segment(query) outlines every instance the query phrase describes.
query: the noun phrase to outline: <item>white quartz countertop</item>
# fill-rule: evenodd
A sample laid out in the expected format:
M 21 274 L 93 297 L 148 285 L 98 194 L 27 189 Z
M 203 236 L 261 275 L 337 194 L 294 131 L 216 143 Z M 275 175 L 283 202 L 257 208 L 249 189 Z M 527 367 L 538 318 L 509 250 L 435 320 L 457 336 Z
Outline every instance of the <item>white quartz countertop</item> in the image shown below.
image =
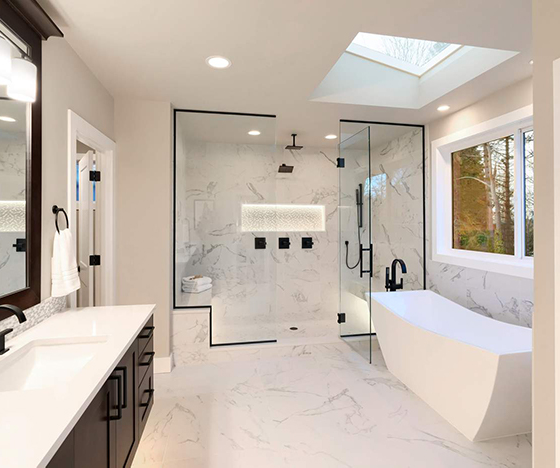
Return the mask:
M 154 305 L 99 307 L 70 310 L 55 315 L 11 340 L 7 344 L 11 351 L 0 357 L 0 370 L 3 361 L 19 349 L 35 340 L 94 339 L 98 337 L 104 341 L 96 347 L 94 355 L 80 371 L 67 383 L 44 388 L 12 391 L 0 391 L 0 468 L 33 468 L 46 466 L 87 408 L 99 390 L 147 322 L 155 309 Z

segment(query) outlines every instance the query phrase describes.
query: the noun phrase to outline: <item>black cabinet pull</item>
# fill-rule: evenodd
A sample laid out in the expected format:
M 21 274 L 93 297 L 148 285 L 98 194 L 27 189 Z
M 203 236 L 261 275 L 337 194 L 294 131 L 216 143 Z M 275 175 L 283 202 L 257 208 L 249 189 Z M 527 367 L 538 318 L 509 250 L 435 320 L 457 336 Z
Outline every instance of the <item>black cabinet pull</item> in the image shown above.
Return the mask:
M 118 420 L 122 419 L 122 380 L 121 375 L 115 375 L 109 377 L 109 380 L 117 380 L 117 416 L 110 416 L 109 420 Z
M 127 372 L 128 370 L 126 366 L 120 366 L 115 368 L 115 372 L 122 372 L 123 374 L 123 401 L 122 408 L 125 409 L 127 408 L 127 395 L 128 383 Z
M 145 334 L 140 334 L 138 338 L 145 339 L 149 339 L 153 334 L 155 327 L 156 326 L 146 326 L 145 328 L 144 326 L 142 333 L 146 331 L 149 333 Z
M 148 396 L 148 399 L 146 403 L 140 403 L 139 406 L 142 407 L 148 407 L 150 404 L 155 390 L 153 389 L 148 389 L 143 392 L 145 395 L 147 392 Z
M 146 362 L 139 362 L 139 366 L 150 366 L 154 358 L 155 354 L 155 352 L 147 352 L 143 354 L 150 356 Z

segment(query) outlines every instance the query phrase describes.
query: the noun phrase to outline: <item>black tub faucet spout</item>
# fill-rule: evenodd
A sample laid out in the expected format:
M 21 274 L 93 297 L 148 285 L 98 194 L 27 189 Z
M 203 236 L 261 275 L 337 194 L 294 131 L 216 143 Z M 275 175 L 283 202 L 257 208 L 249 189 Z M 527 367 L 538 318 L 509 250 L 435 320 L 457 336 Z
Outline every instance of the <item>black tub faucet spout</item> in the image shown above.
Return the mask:
M 386 291 L 395 291 L 399 289 L 403 289 L 403 279 L 401 278 L 397 284 L 397 270 L 397 264 L 400 264 L 401 268 L 402 274 L 406 274 L 407 270 L 405 262 L 401 259 L 394 259 L 391 265 L 391 268 L 387 267 L 386 270 L 386 274 L 385 285 Z

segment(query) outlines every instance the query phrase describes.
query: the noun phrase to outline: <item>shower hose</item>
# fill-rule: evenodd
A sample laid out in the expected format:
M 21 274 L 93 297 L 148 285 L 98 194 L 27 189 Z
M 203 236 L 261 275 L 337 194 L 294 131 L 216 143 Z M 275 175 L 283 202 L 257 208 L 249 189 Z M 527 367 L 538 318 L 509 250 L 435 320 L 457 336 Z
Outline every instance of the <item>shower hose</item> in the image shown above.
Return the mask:
M 359 257 L 357 262 L 354 266 L 350 266 L 348 262 L 349 248 L 349 241 L 345 241 L 346 251 L 346 255 L 345 260 L 347 268 L 351 270 L 355 269 L 360 263 L 361 259 Z M 357 215 L 356 219 L 357 221 L 357 230 L 358 246 L 361 245 L 361 238 L 359 222 L 359 212 L 360 208 L 358 204 L 359 203 L 356 203 Z

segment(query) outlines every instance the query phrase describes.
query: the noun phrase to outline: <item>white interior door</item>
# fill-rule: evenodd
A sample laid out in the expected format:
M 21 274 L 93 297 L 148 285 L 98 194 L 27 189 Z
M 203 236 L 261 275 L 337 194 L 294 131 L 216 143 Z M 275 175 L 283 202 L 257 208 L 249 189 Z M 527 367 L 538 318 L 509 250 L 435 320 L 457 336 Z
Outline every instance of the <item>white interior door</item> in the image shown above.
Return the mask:
M 78 241 L 78 261 L 80 272 L 80 277 L 81 287 L 78 293 L 78 307 L 94 306 L 94 268 L 89 265 L 89 256 L 94 254 L 94 225 L 93 218 L 94 214 L 93 205 L 93 184 L 90 180 L 90 173 L 93 169 L 94 160 L 94 155 L 93 151 L 88 151 L 79 161 L 78 185 L 79 189 Z

